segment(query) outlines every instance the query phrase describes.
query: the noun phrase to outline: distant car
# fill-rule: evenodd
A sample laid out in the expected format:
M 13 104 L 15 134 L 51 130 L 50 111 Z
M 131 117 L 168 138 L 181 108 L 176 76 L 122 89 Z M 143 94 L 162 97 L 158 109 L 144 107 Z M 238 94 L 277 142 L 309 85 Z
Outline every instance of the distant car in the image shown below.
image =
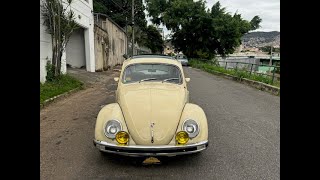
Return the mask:
M 96 119 L 94 144 L 100 151 L 110 153 L 128 156 L 172 156 L 195 153 L 205 150 L 208 145 L 208 128 L 206 116 L 202 108 L 195 104 L 189 102 L 189 92 L 187 88 L 187 83 L 191 79 L 185 77 L 181 63 L 169 57 L 154 55 L 141 55 L 131 57 L 124 61 L 121 72 L 119 77 L 113 79 L 119 83 L 116 92 L 116 102 L 105 106 L 100 111 Z
M 179 62 L 184 66 L 188 66 L 189 64 L 188 65 L 188 60 L 186 56 L 184 55 L 179 55 L 176 57 Z

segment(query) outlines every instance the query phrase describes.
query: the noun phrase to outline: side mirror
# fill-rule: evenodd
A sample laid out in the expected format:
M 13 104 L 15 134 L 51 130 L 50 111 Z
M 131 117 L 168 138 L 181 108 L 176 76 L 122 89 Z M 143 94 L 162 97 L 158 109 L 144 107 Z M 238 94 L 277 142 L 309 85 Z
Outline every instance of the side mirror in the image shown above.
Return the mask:
M 190 82 L 190 78 L 185 78 L 186 82 Z
M 126 54 L 125 54 L 122 56 L 126 59 L 128 59 L 128 55 Z
M 114 81 L 118 82 L 119 81 L 119 77 L 114 77 Z

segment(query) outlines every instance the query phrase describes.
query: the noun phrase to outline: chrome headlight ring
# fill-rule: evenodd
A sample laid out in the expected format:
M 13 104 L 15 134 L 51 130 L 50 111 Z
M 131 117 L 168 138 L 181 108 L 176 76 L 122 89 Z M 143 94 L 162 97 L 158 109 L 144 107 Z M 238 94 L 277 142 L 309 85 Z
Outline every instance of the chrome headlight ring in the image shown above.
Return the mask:
M 182 129 L 187 132 L 190 138 L 194 138 L 195 137 L 199 134 L 200 130 L 200 128 L 198 124 L 195 120 L 190 119 L 186 119 L 188 120 L 185 120 L 182 126 Z
M 105 124 L 104 128 L 104 132 L 105 136 L 111 139 L 115 139 L 117 132 L 122 131 L 122 127 L 120 122 L 118 120 L 112 119 L 113 120 L 108 120 Z

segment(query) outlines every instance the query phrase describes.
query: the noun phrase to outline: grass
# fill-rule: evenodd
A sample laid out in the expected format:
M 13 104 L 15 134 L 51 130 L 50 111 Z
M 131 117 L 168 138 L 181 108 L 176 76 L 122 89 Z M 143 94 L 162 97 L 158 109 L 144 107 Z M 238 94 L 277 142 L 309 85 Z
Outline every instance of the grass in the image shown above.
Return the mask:
M 261 74 L 256 74 L 252 73 L 250 76 L 250 72 L 238 69 L 239 70 L 228 69 L 224 69 L 226 68 L 222 67 L 212 64 L 208 62 L 200 61 L 195 59 L 191 59 L 189 62 L 190 66 L 200 69 L 201 69 L 210 73 L 220 72 L 223 73 L 227 74 L 232 75 L 240 79 L 244 78 L 253 80 L 261 82 L 275 86 L 280 87 L 280 81 L 274 80 L 274 82 L 272 85 L 272 77 Z
M 82 87 L 83 83 L 76 79 L 68 75 L 62 75 L 56 79 L 52 81 L 48 81 L 44 83 L 45 84 L 40 83 L 40 104 L 43 104 L 44 101 L 53 97 L 64 93 L 76 88 L 81 87 Z

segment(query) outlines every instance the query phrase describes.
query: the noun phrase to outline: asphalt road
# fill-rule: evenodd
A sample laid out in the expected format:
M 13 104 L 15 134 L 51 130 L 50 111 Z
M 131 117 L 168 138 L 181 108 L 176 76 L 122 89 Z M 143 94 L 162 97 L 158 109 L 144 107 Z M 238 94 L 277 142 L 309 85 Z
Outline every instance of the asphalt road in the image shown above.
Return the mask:
M 190 91 L 190 101 L 199 105 L 204 109 L 208 119 L 210 143 L 208 149 L 199 154 L 176 157 L 162 160 L 163 164 L 144 166 L 138 163 L 139 159 L 112 155 L 102 155 L 93 145 L 95 119 L 101 107 L 106 104 L 114 102 L 114 93 L 115 85 L 111 79 L 100 79 L 98 83 L 65 99 L 50 105 L 40 112 L 41 119 L 40 124 L 41 133 L 40 144 L 40 162 L 41 179 L 224 179 L 280 179 L 280 98 L 236 82 L 206 73 L 195 69 L 185 68 L 185 74 L 192 79 L 188 87 Z

